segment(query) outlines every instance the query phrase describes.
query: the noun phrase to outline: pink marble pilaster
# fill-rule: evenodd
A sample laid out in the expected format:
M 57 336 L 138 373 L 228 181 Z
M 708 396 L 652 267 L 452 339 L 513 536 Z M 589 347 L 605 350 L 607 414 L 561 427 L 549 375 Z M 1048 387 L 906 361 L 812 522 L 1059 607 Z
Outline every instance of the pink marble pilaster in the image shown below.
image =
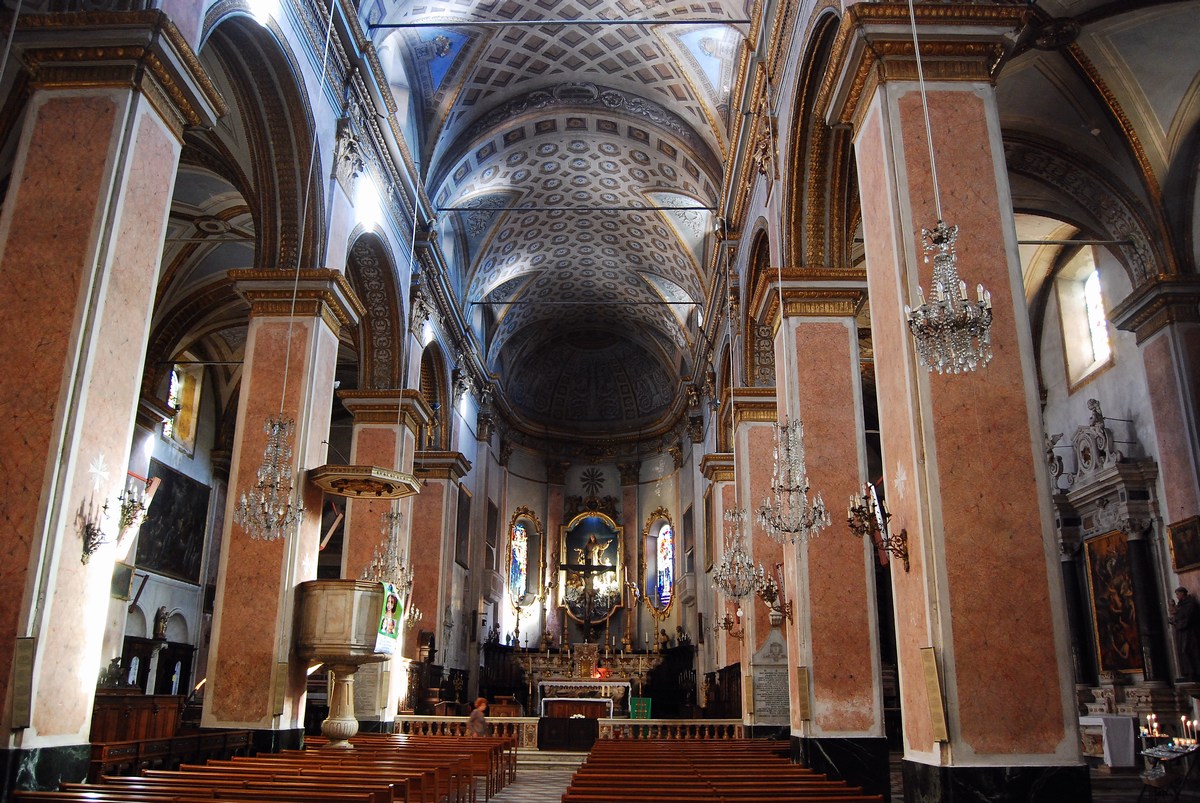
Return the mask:
M 116 534 L 116 523 L 100 511 L 107 502 L 111 511 L 124 484 L 156 273 L 179 148 L 172 135 L 136 93 L 115 89 L 86 92 L 38 90 L 30 101 L 0 225 L 9 314 L 2 321 L 4 358 L 21 369 L 0 380 L 11 424 L 0 437 L 0 463 L 15 486 L 3 505 L 6 526 L 0 581 L 8 591 L 0 600 L 0 642 L 12 645 L 16 637 L 36 636 L 33 676 L 32 726 L 21 735 L 22 746 L 87 742 L 94 678 L 105 658 L 100 653 L 115 548 L 105 545 L 84 565 L 81 561 L 80 512 L 88 513 L 110 539 Z M 1 722 L 11 722 L 10 660 L 0 661 Z M 41 559 L 53 568 L 39 577 Z
M 458 489 L 456 483 L 444 478 L 430 478 L 418 495 L 412 498 L 412 519 L 410 541 L 410 564 L 414 574 L 412 601 L 426 616 L 435 617 L 438 611 L 438 601 L 441 597 L 443 584 L 449 582 L 449 577 L 444 574 L 453 561 L 453 556 L 445 551 L 453 548 L 454 531 L 446 513 L 456 509 Z M 416 630 L 407 630 L 403 637 L 403 655 L 412 658 L 417 655 Z
M 1031 422 L 1037 418 L 1031 356 L 1016 266 L 1010 202 L 996 122 L 994 91 L 989 85 L 964 82 L 931 88 L 928 96 L 946 221 L 960 226 L 959 270 L 968 283 L 983 282 L 994 296 L 993 360 L 986 369 L 964 376 L 929 375 L 916 365 L 901 309 L 918 282 L 929 288 L 929 274 L 919 255 L 919 228 L 936 222 L 920 97 L 913 84 L 881 84 L 865 114 L 856 143 L 867 247 L 867 266 L 876 353 L 891 356 L 876 363 L 887 495 L 894 516 L 891 527 L 908 529 L 913 572 L 893 572 L 907 751 L 935 752 L 919 650 L 934 645 L 940 662 L 954 764 L 994 760 L 1011 763 L 1061 763 L 1076 760 L 1065 650 L 1059 650 L 1062 596 L 1048 562 L 1049 515 L 1042 505 Z
M 810 653 L 807 659 L 812 685 L 812 735 L 883 736 L 875 607 L 873 555 L 863 555 L 867 547 L 847 530 L 842 500 L 860 491 L 867 468 L 861 464 L 861 396 L 858 385 L 858 339 L 855 319 L 849 317 L 838 320 L 818 318 L 787 319 L 785 331 L 793 331 L 793 347 L 785 357 L 796 367 L 788 376 L 810 378 L 797 384 L 798 405 L 805 431 L 804 446 L 812 500 L 819 491 L 830 510 L 831 525 L 801 547 L 805 562 L 805 596 L 795 602 L 798 615 L 806 618 Z

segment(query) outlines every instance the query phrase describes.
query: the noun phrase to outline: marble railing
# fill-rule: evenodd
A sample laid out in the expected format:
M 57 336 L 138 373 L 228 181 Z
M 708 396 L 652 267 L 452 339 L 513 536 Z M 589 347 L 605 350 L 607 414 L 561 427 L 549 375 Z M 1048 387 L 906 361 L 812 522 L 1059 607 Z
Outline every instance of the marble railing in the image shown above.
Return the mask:
M 707 739 L 744 739 L 744 729 L 740 720 L 724 719 L 603 719 L 599 719 L 599 739 L 673 739 L 684 740 Z M 467 717 L 401 715 L 395 718 L 395 733 L 425 735 L 466 735 Z M 493 735 L 513 737 L 520 747 L 536 748 L 538 739 L 538 717 L 488 717 Z

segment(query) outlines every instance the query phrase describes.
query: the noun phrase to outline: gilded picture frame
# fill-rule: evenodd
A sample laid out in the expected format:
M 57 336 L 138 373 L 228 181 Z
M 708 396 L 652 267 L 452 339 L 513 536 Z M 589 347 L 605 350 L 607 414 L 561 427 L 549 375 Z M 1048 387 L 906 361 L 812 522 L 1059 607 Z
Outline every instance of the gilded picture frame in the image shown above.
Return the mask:
M 1176 572 L 1182 572 L 1200 567 L 1200 516 L 1194 516 L 1187 519 L 1168 525 L 1168 541 L 1173 567 Z

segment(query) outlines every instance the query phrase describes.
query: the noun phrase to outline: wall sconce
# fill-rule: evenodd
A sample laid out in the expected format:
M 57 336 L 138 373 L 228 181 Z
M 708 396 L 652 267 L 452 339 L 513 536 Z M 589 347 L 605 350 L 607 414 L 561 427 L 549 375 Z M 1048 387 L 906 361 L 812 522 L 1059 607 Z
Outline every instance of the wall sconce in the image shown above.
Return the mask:
M 719 620 L 714 627 L 714 633 L 719 635 L 721 631 L 726 631 L 732 637 L 740 641 L 744 640 L 744 628 L 741 624 L 742 611 L 740 607 L 736 610 L 736 619 L 727 613 Z
M 767 575 L 760 565 L 758 574 L 759 578 L 755 590 L 760 599 L 767 604 L 773 614 L 778 614 L 786 619 L 789 623 L 793 621 L 793 603 L 789 600 L 785 600 L 781 582 L 777 582 L 775 578 Z M 776 564 L 776 574 L 779 571 L 781 564 Z
M 882 553 L 889 554 L 902 561 L 906 573 L 910 571 L 907 532 L 904 528 L 897 534 L 889 533 L 888 525 L 891 516 L 878 498 L 873 484 L 865 483 L 863 495 L 852 495 L 849 502 L 847 523 L 852 533 L 861 538 L 870 538 L 875 547 Z

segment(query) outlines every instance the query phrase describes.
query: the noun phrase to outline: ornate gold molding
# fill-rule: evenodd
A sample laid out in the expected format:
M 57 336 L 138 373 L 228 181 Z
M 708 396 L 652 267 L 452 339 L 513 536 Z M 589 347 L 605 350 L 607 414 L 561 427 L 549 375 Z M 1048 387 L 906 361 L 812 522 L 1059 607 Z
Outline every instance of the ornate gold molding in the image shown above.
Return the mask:
M 794 297 L 798 299 L 819 299 L 827 296 L 831 299 L 844 299 L 860 295 L 865 302 L 866 271 L 862 268 L 832 269 L 823 268 L 784 267 L 761 272 L 753 278 L 753 288 L 749 308 L 757 319 L 773 327 L 777 325 L 779 293 L 775 286 L 781 279 L 784 284 L 785 312 L 788 316 L 799 315 L 854 315 L 858 312 L 830 312 L 806 311 L 791 308 L 790 302 L 797 290 L 793 285 L 814 283 L 845 282 L 845 286 L 806 287 L 802 292 L 808 295 Z
M 299 276 L 280 270 L 237 269 L 229 271 L 229 278 L 234 282 L 237 292 L 250 304 L 253 316 L 287 317 L 292 315 L 303 316 L 320 316 L 335 333 L 343 326 L 354 327 L 365 313 L 365 308 L 342 273 L 332 269 L 299 270 Z
M 702 456 L 700 463 L 700 470 L 703 476 L 711 483 L 722 482 L 732 482 L 734 478 L 734 462 L 732 453 L 709 453 Z
M 355 390 L 337 391 L 337 396 L 352 416 L 355 424 L 386 424 L 397 425 L 401 420 L 401 408 L 403 408 L 403 424 L 411 432 L 416 433 L 419 428 L 428 425 L 433 419 L 433 410 L 423 396 L 415 389 L 386 389 L 382 390 Z
M 1134 332 L 1139 345 L 1162 329 L 1176 323 L 1200 323 L 1200 281 L 1193 277 L 1159 276 L 1138 287 L 1123 301 L 1111 310 L 1110 318 L 1119 329 Z
M 916 80 L 916 69 L 908 8 L 905 4 L 857 3 L 847 9 L 831 52 L 830 65 L 817 97 L 816 113 L 825 115 L 831 124 L 846 124 L 858 128 L 879 83 L 898 80 Z M 1026 24 L 1029 12 L 1021 6 L 944 4 L 922 3 L 914 7 L 916 22 L 924 31 L 919 33 L 922 63 L 927 79 L 941 81 L 991 82 L 1013 32 Z
M 414 472 L 420 479 L 429 479 L 460 480 L 471 468 L 472 464 L 464 455 L 458 452 L 434 451 L 418 451 L 414 456 Z
M 22 15 L 15 44 L 32 77 L 33 87 L 43 89 L 122 87 L 142 92 L 178 137 L 186 126 L 210 126 L 227 112 L 227 105 L 183 35 L 162 10 L 128 12 L 77 12 Z M 97 44 L 79 46 L 84 41 Z

